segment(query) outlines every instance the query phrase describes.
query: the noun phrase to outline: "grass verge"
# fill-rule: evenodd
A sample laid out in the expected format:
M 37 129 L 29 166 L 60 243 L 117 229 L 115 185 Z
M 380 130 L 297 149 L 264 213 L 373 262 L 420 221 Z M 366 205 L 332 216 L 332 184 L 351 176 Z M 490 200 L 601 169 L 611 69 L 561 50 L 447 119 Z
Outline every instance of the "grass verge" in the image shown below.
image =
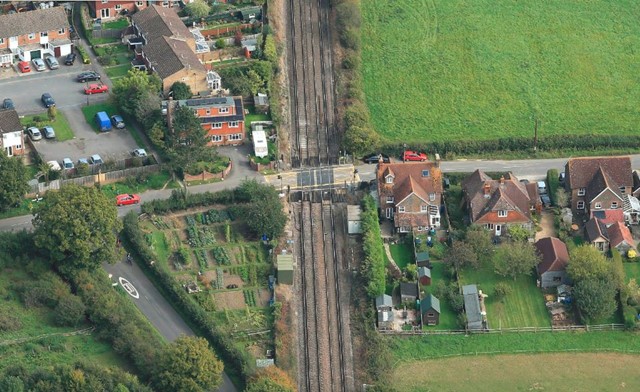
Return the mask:
M 58 109 L 55 121 L 50 121 L 46 112 L 38 114 L 25 116 L 21 119 L 21 124 L 24 126 L 36 126 L 40 128 L 46 125 L 51 125 L 54 129 L 57 141 L 66 141 L 74 138 L 73 132 L 64 113 L 63 113 Z M 38 117 L 44 120 L 36 123 L 33 117 Z
M 86 121 L 92 128 L 96 133 L 100 133 L 95 121 L 94 120 L 96 113 L 103 111 L 107 112 L 108 116 L 119 114 L 119 110 L 116 106 L 108 102 L 104 102 L 100 103 L 82 107 L 82 111 Z

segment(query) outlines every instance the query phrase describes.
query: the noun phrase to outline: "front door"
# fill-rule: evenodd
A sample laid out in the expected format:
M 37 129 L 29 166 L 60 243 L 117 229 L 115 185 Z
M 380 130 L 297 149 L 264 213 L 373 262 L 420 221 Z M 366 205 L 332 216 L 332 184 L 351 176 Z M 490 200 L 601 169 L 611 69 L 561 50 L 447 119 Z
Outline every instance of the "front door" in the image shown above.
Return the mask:
M 12 157 L 13 155 L 13 146 L 9 146 L 5 148 L 5 150 L 7 154 L 7 156 Z
M 501 236 L 501 225 L 496 225 L 495 228 L 495 235 L 497 236 Z

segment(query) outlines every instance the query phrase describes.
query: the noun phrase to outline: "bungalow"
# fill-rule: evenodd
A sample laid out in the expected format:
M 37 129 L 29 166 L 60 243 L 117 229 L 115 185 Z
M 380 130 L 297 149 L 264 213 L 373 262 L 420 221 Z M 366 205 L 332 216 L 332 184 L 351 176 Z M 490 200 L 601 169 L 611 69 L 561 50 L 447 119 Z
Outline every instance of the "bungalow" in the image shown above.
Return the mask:
M 423 298 L 420 304 L 420 311 L 422 323 L 423 326 L 427 326 L 436 325 L 439 323 L 440 307 L 440 303 L 439 299 L 431 294 L 430 294 Z
M 0 140 L 1 146 L 4 150 L 7 156 L 11 157 L 14 156 L 20 156 L 24 154 L 25 150 L 23 126 L 21 125 L 19 117 L 16 111 L 12 109 L 7 109 L 5 110 L 0 110 L 0 134 L 2 135 L 2 139 Z
M 540 283 L 540 287 L 545 289 L 563 284 L 570 283 L 566 271 L 569 260 L 569 254 L 566 246 L 560 239 L 553 237 L 547 237 L 539 240 L 535 243 L 536 252 L 540 255 L 541 260 L 537 267 L 537 270 Z
M 482 171 L 478 169 L 462 182 L 462 189 L 470 221 L 489 230 L 496 236 L 501 236 L 511 226 L 521 226 L 530 229 L 534 226 L 531 217 L 531 210 L 539 211 L 541 207 L 536 183 L 522 184 L 511 172 L 497 180 L 494 180 Z
M 72 44 L 69 34 L 69 26 L 66 11 L 61 6 L 11 14 L 0 15 L 0 66 L 11 66 L 16 58 L 20 61 L 30 61 L 36 58 L 42 58 L 48 55 L 58 57 L 68 55 L 72 50 Z

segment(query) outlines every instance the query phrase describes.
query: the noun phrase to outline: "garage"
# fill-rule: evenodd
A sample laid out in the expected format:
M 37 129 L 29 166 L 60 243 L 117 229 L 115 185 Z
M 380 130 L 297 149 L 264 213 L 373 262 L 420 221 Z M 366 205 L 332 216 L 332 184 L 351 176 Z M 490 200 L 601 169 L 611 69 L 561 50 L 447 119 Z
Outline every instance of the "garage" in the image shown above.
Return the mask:
M 37 50 L 30 51 L 30 57 L 33 61 L 33 59 L 42 58 L 41 50 L 39 49 Z

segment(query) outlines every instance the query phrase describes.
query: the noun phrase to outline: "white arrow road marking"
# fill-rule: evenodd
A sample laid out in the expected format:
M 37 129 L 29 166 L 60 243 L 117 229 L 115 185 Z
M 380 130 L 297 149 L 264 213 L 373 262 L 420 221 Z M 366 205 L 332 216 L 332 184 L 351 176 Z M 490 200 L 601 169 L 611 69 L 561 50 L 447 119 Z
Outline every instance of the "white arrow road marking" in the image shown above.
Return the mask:
M 126 292 L 134 298 L 139 300 L 139 294 L 137 290 L 129 281 L 122 277 L 119 277 L 119 282 Z

